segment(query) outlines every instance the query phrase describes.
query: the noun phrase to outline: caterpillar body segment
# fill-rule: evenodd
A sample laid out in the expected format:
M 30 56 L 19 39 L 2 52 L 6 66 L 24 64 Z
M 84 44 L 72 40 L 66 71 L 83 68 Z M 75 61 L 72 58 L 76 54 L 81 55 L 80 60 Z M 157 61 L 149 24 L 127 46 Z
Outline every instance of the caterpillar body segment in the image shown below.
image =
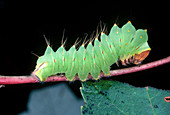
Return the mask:
M 131 43 L 133 38 L 136 31 L 136 30 L 133 25 L 132 25 L 130 21 L 128 23 L 123 26 L 121 30 L 122 30 L 122 34 L 121 45 L 120 50 L 121 48 L 120 54 L 122 54 L 120 58 L 120 60 L 124 60 L 128 58 L 129 45 L 130 46 L 133 44 Z
M 66 57 L 66 53 L 67 53 L 64 47 L 62 46 L 58 48 L 58 51 L 57 49 L 55 56 L 56 54 L 55 58 L 56 56 L 55 61 L 58 61 L 54 63 L 56 64 L 58 62 L 57 66 L 58 68 L 59 69 L 55 71 L 58 73 L 65 73 L 67 69 L 66 59 L 67 61 Z
M 71 82 L 73 80 L 75 75 L 76 75 L 78 68 L 77 54 L 75 46 L 73 45 L 69 50 L 66 55 L 67 55 L 66 58 L 66 64 L 67 66 L 65 74 L 67 76 L 67 80 L 68 78 Z
M 79 69 L 78 73 L 79 77 L 80 80 L 85 81 L 88 75 L 88 71 L 89 72 L 86 66 L 86 64 L 88 60 L 86 60 L 86 50 L 84 46 L 85 45 L 81 45 L 77 52 L 78 56 L 77 59 L 78 57 L 77 61 L 78 59 L 79 68 L 77 69 Z
M 75 45 L 73 45 L 67 52 L 65 49 L 63 45 L 63 44 L 58 48 L 56 52 L 54 52 L 52 48 L 48 45 L 44 55 L 38 58 L 36 67 L 33 73 L 34 76 L 38 77 L 41 81 L 45 81 L 49 76 L 54 75 L 58 73 L 65 73 L 66 78 L 70 81 L 72 81 L 77 73 L 81 81 L 85 81 L 88 76 L 89 72 L 95 80 L 99 79 L 100 72 L 103 71 L 104 74 L 109 75 L 110 73 L 110 66 L 115 63 L 119 60 L 121 60 L 122 64 L 125 65 L 130 63 L 139 64 L 148 56 L 151 49 L 147 43 L 148 39 L 147 31 L 142 29 L 139 29 L 137 31 L 130 21 L 129 22 L 125 24 L 122 28 L 119 28 L 115 23 L 111 29 L 109 34 L 107 36 L 105 33 L 101 32 L 100 36 L 100 40 L 96 37 L 94 41 L 94 47 L 91 40 L 85 49 L 84 44 L 84 43 L 80 46 L 78 50 L 77 51 Z

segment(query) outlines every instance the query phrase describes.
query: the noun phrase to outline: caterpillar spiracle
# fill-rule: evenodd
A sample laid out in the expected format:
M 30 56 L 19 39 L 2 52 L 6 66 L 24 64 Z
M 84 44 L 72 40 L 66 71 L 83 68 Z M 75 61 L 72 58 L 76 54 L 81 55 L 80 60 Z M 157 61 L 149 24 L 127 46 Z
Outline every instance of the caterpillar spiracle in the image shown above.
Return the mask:
M 140 29 L 136 30 L 135 28 L 129 20 L 125 25 L 120 28 L 115 24 L 113 26 L 110 31 L 111 32 L 107 35 L 103 32 L 100 33 L 100 40 L 102 41 L 99 41 L 98 37 L 95 37 L 94 42 L 94 46 L 92 45 L 92 41 L 89 42 L 86 48 L 84 43 L 80 46 L 78 50 L 76 50 L 76 46 L 74 44 L 67 52 L 65 49 L 63 44 L 58 48 L 56 52 L 54 52 L 52 48 L 48 45 L 45 52 L 43 56 L 41 56 L 38 58 L 36 67 L 33 73 L 40 81 L 45 81 L 49 76 L 54 75 L 58 73 L 65 73 L 66 78 L 70 81 L 72 81 L 77 73 L 81 81 L 85 81 L 90 72 L 92 77 L 96 80 L 99 79 L 100 72 L 102 71 L 104 74 L 109 75 L 110 73 L 110 66 L 120 60 L 123 65 L 125 65 L 128 63 L 140 64 L 144 59 L 148 56 L 151 49 L 148 44 L 148 39 L 147 30 L 145 29 Z

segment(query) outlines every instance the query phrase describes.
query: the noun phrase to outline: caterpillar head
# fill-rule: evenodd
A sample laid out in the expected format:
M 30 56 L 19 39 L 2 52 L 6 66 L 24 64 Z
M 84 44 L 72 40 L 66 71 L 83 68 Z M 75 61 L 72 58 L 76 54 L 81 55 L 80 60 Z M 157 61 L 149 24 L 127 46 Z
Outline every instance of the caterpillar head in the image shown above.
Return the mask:
M 126 65 L 132 63 L 137 65 L 141 64 L 141 63 L 149 54 L 151 49 L 149 47 L 147 50 L 136 54 L 132 55 L 127 58 L 121 60 L 122 65 Z
M 45 81 L 47 78 L 47 77 L 51 75 L 51 71 L 52 71 L 51 67 L 51 63 L 49 62 L 47 58 L 50 56 L 42 56 L 38 58 L 36 67 L 33 73 L 32 74 L 33 76 L 37 78 L 41 81 Z
M 149 55 L 150 51 L 151 50 L 147 50 L 139 54 L 135 54 L 133 58 L 134 58 L 134 62 L 133 63 L 137 65 L 139 64 Z

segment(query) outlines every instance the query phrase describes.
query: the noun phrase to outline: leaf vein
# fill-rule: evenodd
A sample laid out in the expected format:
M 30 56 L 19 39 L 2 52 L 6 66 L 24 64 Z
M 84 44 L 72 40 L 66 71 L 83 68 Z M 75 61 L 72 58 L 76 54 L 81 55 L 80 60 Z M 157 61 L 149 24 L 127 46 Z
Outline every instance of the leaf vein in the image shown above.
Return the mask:
M 145 87 L 146 89 L 147 94 L 150 104 L 151 107 L 153 112 L 153 115 L 156 115 L 152 104 L 150 96 L 148 91 L 148 87 Z

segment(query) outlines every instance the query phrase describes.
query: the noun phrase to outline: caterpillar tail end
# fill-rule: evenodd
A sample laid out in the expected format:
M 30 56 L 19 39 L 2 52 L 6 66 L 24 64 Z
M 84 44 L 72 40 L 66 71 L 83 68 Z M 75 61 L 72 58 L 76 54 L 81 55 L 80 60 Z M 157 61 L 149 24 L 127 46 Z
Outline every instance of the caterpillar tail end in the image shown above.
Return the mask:
M 35 72 L 32 72 L 32 76 L 37 79 L 38 79 L 39 82 L 45 82 L 48 76 L 46 77 L 44 77 L 42 71 L 43 73 L 42 69 L 46 67 L 47 67 L 48 64 L 45 62 L 41 64 L 33 71 Z
M 36 71 L 34 71 L 34 73 L 33 71 L 31 75 L 39 81 L 37 82 L 43 83 L 46 81 L 40 78 L 42 77 L 38 77 L 36 74 Z

